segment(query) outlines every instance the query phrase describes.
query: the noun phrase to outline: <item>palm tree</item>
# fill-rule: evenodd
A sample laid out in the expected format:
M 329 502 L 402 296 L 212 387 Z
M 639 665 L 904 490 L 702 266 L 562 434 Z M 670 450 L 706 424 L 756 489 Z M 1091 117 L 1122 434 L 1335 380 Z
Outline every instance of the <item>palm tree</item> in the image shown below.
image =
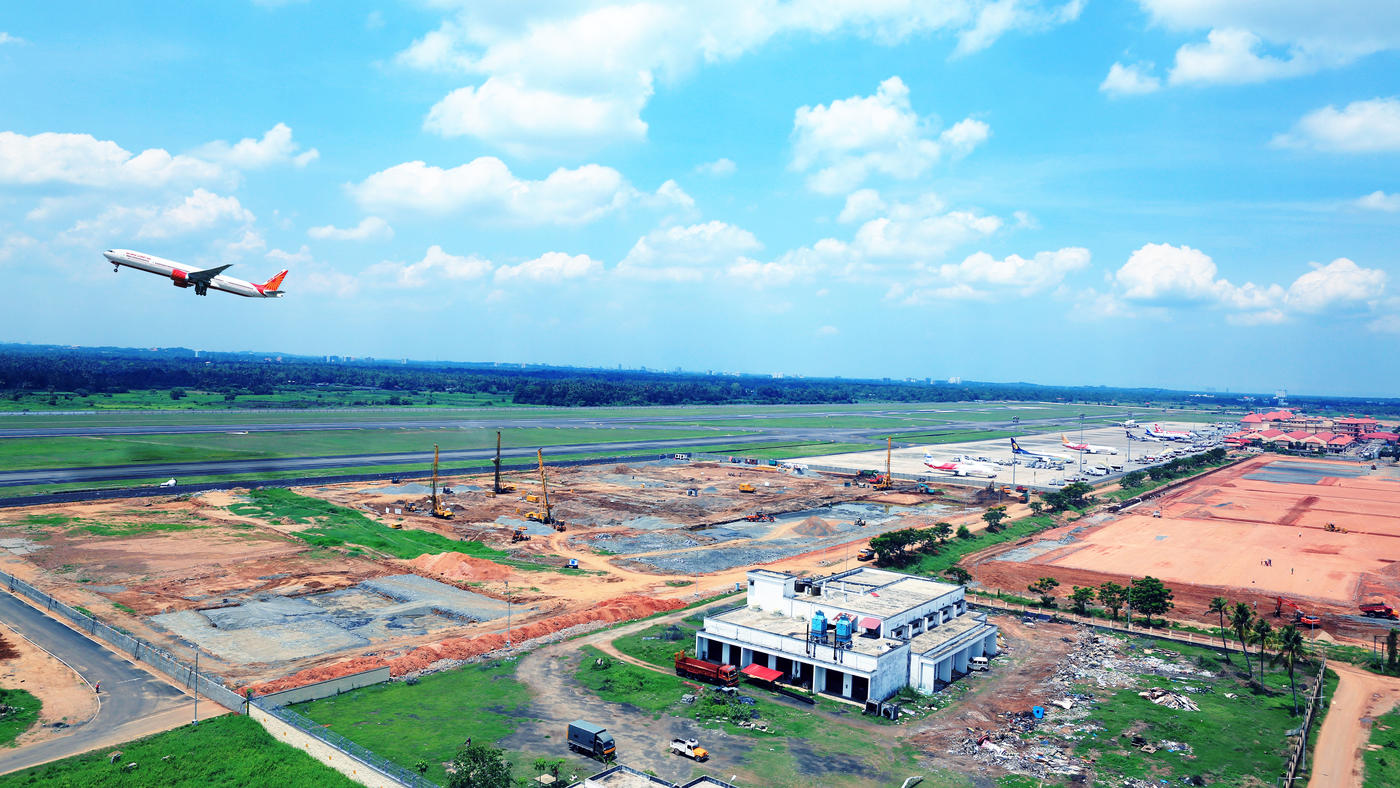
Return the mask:
M 1273 642 L 1273 629 L 1266 618 L 1260 617 L 1253 622 L 1251 629 L 1254 641 L 1258 646 L 1258 651 L 1261 674 L 1261 684 L 1263 679 L 1265 649 Z
M 1229 656 L 1228 647 L 1226 643 L 1225 632 L 1224 615 L 1230 608 L 1230 603 L 1226 598 L 1218 596 L 1210 601 L 1208 612 L 1214 612 L 1218 613 L 1220 624 L 1222 643 L 1222 649 L 1227 660 L 1227 663 L 1231 661 Z
M 1288 624 L 1279 631 L 1276 643 L 1277 651 L 1271 661 L 1276 665 L 1282 663 L 1287 667 L 1293 699 L 1293 711 L 1295 717 L 1299 714 L 1296 692 L 1295 669 L 1297 663 L 1307 661 L 1307 655 L 1304 638 L 1294 625 Z
M 1241 644 L 1242 652 L 1245 656 L 1246 666 L 1252 679 L 1252 668 L 1246 647 L 1248 630 L 1253 622 L 1254 616 L 1252 609 L 1244 601 L 1236 604 L 1231 615 L 1231 624 Z

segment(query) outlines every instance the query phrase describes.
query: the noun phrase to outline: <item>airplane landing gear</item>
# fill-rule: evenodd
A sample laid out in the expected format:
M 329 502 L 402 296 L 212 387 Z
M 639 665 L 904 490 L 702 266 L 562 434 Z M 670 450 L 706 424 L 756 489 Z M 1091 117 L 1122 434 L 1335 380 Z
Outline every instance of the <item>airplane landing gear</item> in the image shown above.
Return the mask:
M 201 296 L 206 296 L 208 287 L 205 285 L 200 284 L 196 284 L 195 289 L 196 295 Z

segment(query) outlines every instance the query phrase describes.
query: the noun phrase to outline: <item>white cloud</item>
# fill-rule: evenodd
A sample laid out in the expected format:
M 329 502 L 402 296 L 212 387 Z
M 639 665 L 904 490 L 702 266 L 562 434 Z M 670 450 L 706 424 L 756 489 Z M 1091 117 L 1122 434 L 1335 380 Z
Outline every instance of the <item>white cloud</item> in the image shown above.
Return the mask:
M 696 207 L 694 199 L 687 193 L 673 180 L 666 180 L 653 195 L 638 195 L 639 201 L 651 207 L 658 208 L 676 207 L 687 213 Z
M 10 34 L 4 31 L 0 31 L 0 45 L 11 44 L 22 44 L 27 43 L 24 39 Z
M 1298 277 L 1287 290 L 1287 304 L 1290 309 L 1308 313 L 1318 313 L 1338 305 L 1369 301 L 1380 296 L 1387 282 L 1387 275 L 1383 270 L 1362 268 L 1348 258 L 1339 258 L 1325 265 L 1314 265 L 1314 269 Z
M 209 143 L 196 151 L 197 155 L 208 160 L 225 163 L 237 169 L 260 169 L 276 165 L 289 163 L 301 168 L 319 157 L 319 152 L 314 148 L 299 153 L 300 145 L 292 139 L 292 129 L 283 123 L 278 123 L 266 132 L 261 139 L 245 138 L 231 145 L 222 140 Z
M 545 283 L 556 283 L 563 280 L 584 278 L 596 275 L 602 271 L 602 263 L 591 258 L 587 254 L 571 255 L 560 252 L 548 252 L 538 258 L 515 265 L 504 265 L 496 269 L 494 277 L 497 282 L 505 282 L 514 279 L 519 279 Z
M 723 157 L 710 162 L 706 162 L 696 166 L 695 171 L 698 173 L 718 177 L 724 177 L 733 174 L 737 168 L 736 164 L 730 159 Z
M 643 139 L 648 126 L 639 116 L 641 106 L 650 95 L 650 90 L 631 96 L 574 96 L 547 89 L 532 88 L 492 76 L 478 87 L 468 86 L 455 90 L 432 107 L 424 122 L 424 128 L 445 137 L 471 136 L 486 140 L 515 155 L 529 156 L 581 148 L 598 148 L 609 142 Z
M 656 85 L 674 85 L 703 65 L 734 60 L 780 36 L 806 35 L 825 39 L 848 34 L 892 46 L 917 35 L 942 32 L 959 36 L 957 55 L 978 51 L 1012 30 L 1041 30 L 1077 17 L 1082 0 L 1052 6 L 1039 0 L 952 0 L 936 3 L 896 0 L 874 3 L 822 0 L 677 0 L 673 2 L 616 4 L 606 0 L 581 0 L 567 3 L 441 3 L 452 10 L 438 28 L 422 36 L 396 57 L 402 66 L 475 78 L 435 107 L 426 126 L 435 132 L 472 135 L 490 144 L 513 150 L 572 152 L 616 141 L 644 138 L 647 127 L 641 117 Z
M 671 181 L 654 195 L 644 195 L 632 187 L 615 168 L 591 164 L 572 169 L 559 168 L 542 180 L 518 179 L 500 159 L 482 156 L 458 167 L 445 169 L 416 161 L 399 164 L 371 175 L 361 183 L 349 187 L 352 196 L 364 209 L 379 212 L 424 212 L 441 215 L 468 211 L 483 219 L 504 219 L 522 225 L 539 224 L 577 225 L 590 222 L 633 201 L 667 204 L 693 205 L 693 201 Z
M 458 256 L 447 253 L 438 245 L 432 245 L 426 252 L 422 260 L 412 263 L 385 261 L 370 266 L 366 271 L 367 277 L 392 287 L 413 288 L 440 284 L 445 280 L 469 281 L 482 278 L 489 274 L 492 268 L 492 262 L 473 255 Z
M 288 252 L 281 249 L 275 248 L 266 253 L 266 258 L 285 265 L 293 265 L 311 263 L 314 259 L 307 245 L 302 245 L 297 252 Z
M 1243 83 L 1295 76 L 1343 66 L 1374 53 L 1400 48 L 1400 4 L 1374 0 L 1335 0 L 1321 5 L 1313 0 L 1137 0 L 1157 24 L 1173 31 L 1210 31 L 1205 43 L 1190 43 L 1180 48 L 1170 80 L 1173 84 Z M 1269 48 L 1285 57 L 1266 53 Z
M 331 225 L 313 227 L 308 230 L 308 235 L 314 239 L 359 241 L 374 240 L 387 240 L 392 238 L 394 234 L 392 227 L 384 220 L 375 216 L 368 216 L 361 220 L 355 227 L 342 229 Z
M 911 108 L 908 86 L 896 75 L 882 82 L 874 95 L 835 100 L 828 105 L 802 106 L 796 111 L 794 119 L 792 168 L 800 173 L 815 169 L 808 181 L 809 188 L 824 194 L 847 193 L 875 172 L 901 179 L 912 179 L 922 174 L 946 152 L 950 155 L 964 155 L 989 137 L 990 129 L 982 120 L 964 119 L 934 138 L 928 121 L 919 117 Z
M 187 155 L 172 155 L 163 149 L 151 148 L 134 155 L 111 141 L 97 139 L 91 135 L 45 132 L 29 136 L 6 131 L 0 133 L 0 183 L 37 184 L 54 182 L 97 187 L 132 186 L 153 188 L 175 182 L 208 181 L 224 177 L 225 171 L 217 164 Z
M 980 215 L 972 211 L 945 211 L 945 205 L 934 195 L 929 194 L 911 203 L 895 203 L 885 215 L 865 222 L 857 231 L 851 244 L 852 249 L 862 257 L 878 259 L 899 259 L 922 262 L 938 258 L 956 246 L 990 235 L 1000 229 L 1003 223 L 999 217 Z
M 222 196 L 197 187 L 194 192 L 180 200 L 166 205 L 112 205 L 94 218 L 80 220 L 57 237 L 60 242 L 78 245 L 97 244 L 111 246 L 119 245 L 120 238 L 149 239 L 163 239 L 212 229 L 231 224 L 251 224 L 256 218 L 233 196 Z
M 1351 102 L 1342 111 L 1330 105 L 1311 112 L 1298 121 L 1291 133 L 1277 135 L 1271 143 L 1279 147 L 1306 148 L 1332 152 L 1355 153 L 1400 152 L 1400 100 L 1391 97 Z
M 864 220 L 875 216 L 888 207 L 876 190 L 867 188 L 858 190 L 848 195 L 843 209 L 837 220 L 844 223 Z
M 1362 268 L 1349 259 L 1339 258 L 1325 265 L 1313 264 L 1313 270 L 1301 275 L 1286 288 L 1279 284 L 1257 285 L 1251 282 L 1238 286 L 1219 276 L 1216 264 L 1208 255 L 1191 247 L 1162 244 L 1148 244 L 1135 252 L 1113 277 L 1123 299 L 1130 301 L 1162 305 L 1200 304 L 1217 306 L 1232 311 L 1231 322 L 1241 325 L 1256 325 L 1276 323 L 1295 315 L 1323 313 L 1340 306 L 1375 303 L 1383 294 L 1388 278 L 1383 270 Z
M 1303 53 L 1295 52 L 1287 59 L 1261 54 L 1258 50 L 1264 45 L 1259 36 L 1245 29 L 1219 29 L 1209 31 L 1206 42 L 1184 45 L 1178 49 L 1174 65 L 1169 75 L 1169 82 L 1174 85 L 1199 84 L 1248 84 L 1311 73 L 1319 66 Z
M 1391 212 L 1400 211 L 1400 193 L 1388 194 L 1382 191 L 1378 190 L 1356 200 L 1354 204 L 1364 209 Z
M 1372 332 L 1381 333 L 1391 333 L 1400 334 L 1400 315 L 1394 314 L 1385 314 L 1369 322 L 1367 326 Z
M 943 280 L 975 287 L 980 285 L 1012 289 L 1023 295 L 1029 295 L 1058 285 L 1069 273 L 1087 268 L 1090 262 L 1090 251 L 1081 247 L 1067 247 L 1056 251 L 1039 252 L 1029 259 L 1013 254 L 999 260 L 984 252 L 973 253 L 958 264 L 946 264 L 938 267 L 938 275 Z
M 15 259 L 21 259 L 29 252 L 37 248 L 40 244 L 35 238 L 22 234 L 14 234 L 6 237 L 0 244 L 0 264 Z
M 745 254 L 762 248 L 762 244 L 747 230 L 719 221 L 687 226 L 676 226 L 655 230 L 638 240 L 617 267 L 618 274 L 647 280 L 698 281 L 713 273 L 743 261 Z
M 1157 91 L 1161 84 L 1159 78 L 1151 74 L 1152 64 L 1134 64 L 1125 66 L 1115 61 L 1099 88 L 1100 91 L 1116 97 L 1123 96 L 1148 94 Z

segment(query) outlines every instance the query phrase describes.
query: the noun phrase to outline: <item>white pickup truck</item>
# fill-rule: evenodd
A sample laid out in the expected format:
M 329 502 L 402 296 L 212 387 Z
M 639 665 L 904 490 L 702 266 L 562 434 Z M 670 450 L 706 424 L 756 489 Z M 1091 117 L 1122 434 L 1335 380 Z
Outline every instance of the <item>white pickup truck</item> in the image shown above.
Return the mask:
M 699 745 L 697 739 L 672 739 L 669 748 L 672 753 L 689 758 L 698 762 L 706 760 L 709 755 L 708 751 Z

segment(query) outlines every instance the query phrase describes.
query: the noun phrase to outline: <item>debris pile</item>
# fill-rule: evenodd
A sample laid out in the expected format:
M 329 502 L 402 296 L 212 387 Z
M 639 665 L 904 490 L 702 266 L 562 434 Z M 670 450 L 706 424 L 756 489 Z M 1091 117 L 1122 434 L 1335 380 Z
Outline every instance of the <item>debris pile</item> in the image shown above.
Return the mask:
M 1182 694 L 1158 687 L 1153 687 L 1146 691 L 1141 692 L 1137 694 L 1157 705 L 1165 706 L 1169 708 L 1187 711 L 1199 711 L 1198 705 Z

